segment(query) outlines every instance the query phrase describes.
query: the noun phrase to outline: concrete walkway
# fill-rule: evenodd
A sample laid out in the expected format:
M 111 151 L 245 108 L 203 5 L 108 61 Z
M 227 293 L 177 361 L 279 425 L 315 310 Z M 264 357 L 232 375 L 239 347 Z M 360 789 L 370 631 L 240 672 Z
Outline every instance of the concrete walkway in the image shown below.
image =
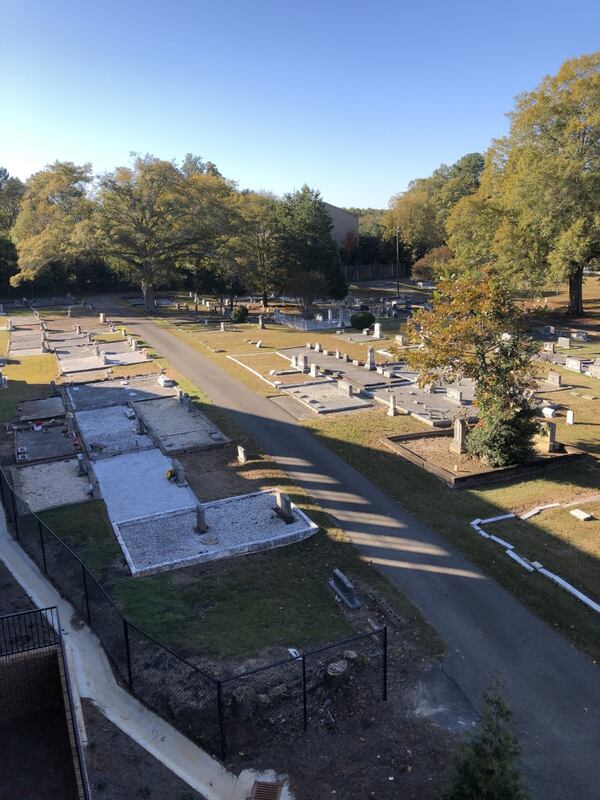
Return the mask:
M 393 580 L 444 638 L 447 648 L 445 671 L 475 708 L 479 706 L 483 692 L 498 674 L 503 680 L 505 695 L 516 716 L 523 749 L 524 772 L 535 798 L 547 800 L 598 800 L 600 781 L 600 672 L 594 664 L 469 561 L 443 538 L 423 524 L 327 448 L 283 410 L 250 390 L 206 357 L 168 332 L 105 298 L 94 301 L 121 318 L 184 375 L 202 389 L 218 407 L 227 412 L 239 426 L 335 519 L 365 555 Z
M 75 693 L 90 699 L 109 720 L 207 800 L 246 800 L 258 774 L 248 770 L 236 777 L 161 718 L 149 710 L 117 684 L 101 644 L 87 625 L 72 625 L 74 611 L 71 605 L 64 600 L 7 532 L 4 514 L 0 507 L 0 558 L 16 580 L 24 589 L 38 608 L 57 606 Z

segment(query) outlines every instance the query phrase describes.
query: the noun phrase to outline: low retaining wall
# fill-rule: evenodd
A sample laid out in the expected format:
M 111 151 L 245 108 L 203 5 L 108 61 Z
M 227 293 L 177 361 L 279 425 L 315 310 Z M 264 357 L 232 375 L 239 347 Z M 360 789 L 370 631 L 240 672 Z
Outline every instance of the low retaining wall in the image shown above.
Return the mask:
M 563 445 L 564 452 L 553 453 L 549 458 L 534 458 L 524 464 L 485 470 L 479 473 L 471 475 L 457 475 L 436 464 L 421 457 L 402 444 L 411 440 L 440 437 L 451 438 L 453 433 L 447 430 L 436 430 L 431 432 L 415 434 L 408 434 L 381 438 L 382 443 L 392 451 L 424 470 L 432 474 L 451 488 L 470 488 L 528 477 L 568 461 L 585 457 L 587 453 L 571 446 Z

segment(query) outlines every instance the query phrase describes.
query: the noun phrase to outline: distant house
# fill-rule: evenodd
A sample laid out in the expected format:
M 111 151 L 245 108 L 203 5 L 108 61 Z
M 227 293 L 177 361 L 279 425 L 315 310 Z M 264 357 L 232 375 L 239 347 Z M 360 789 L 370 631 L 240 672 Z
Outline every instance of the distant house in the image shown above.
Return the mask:
M 333 225 L 331 235 L 339 248 L 346 242 L 349 234 L 353 237 L 355 242 L 358 243 L 358 218 L 353 214 L 343 209 L 325 202 L 324 205 Z

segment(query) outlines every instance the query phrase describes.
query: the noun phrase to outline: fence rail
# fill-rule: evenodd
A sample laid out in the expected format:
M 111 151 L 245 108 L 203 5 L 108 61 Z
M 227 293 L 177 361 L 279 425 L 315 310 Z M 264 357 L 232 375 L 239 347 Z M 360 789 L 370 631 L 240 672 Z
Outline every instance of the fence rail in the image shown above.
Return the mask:
M 348 677 L 343 686 L 344 695 L 350 690 L 383 700 L 387 699 L 387 628 L 381 628 L 229 678 L 216 678 L 159 642 L 128 620 L 82 560 L 24 501 L 15 491 L 6 472 L 0 467 L 0 495 L 6 514 L 9 531 L 42 571 L 97 634 L 118 676 L 139 699 L 161 716 L 171 721 L 186 735 L 211 752 L 223 758 L 235 747 L 263 741 L 274 732 L 274 720 L 280 720 L 278 730 L 305 731 L 317 721 L 324 698 L 331 700 L 338 690 L 329 680 L 327 669 L 332 661 L 344 662 Z M 0 649 L 2 645 L 2 632 L 0 628 Z

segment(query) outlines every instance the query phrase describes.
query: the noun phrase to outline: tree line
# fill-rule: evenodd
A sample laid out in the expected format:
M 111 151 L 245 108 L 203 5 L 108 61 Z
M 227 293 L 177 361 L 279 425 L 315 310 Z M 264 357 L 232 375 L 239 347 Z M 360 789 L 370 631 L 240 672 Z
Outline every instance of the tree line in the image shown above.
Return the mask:
M 265 306 L 271 293 L 286 293 L 296 297 L 307 313 L 317 297 L 343 298 L 348 293 L 338 249 L 331 236 L 332 224 L 319 193 L 307 186 L 280 199 L 267 193 L 238 190 L 234 182 L 223 177 L 213 163 L 190 154 L 179 164 L 150 156 L 134 156 L 131 164 L 101 175 L 93 175 L 91 166 L 59 161 L 32 175 L 24 185 L 4 170 L 0 174 L 0 230 L 6 249 L 2 271 L 13 286 L 30 285 L 75 286 L 82 289 L 93 280 L 94 286 L 105 272 L 107 284 L 116 276 L 141 287 L 147 310 L 153 307 L 155 289 L 177 282 L 198 292 L 234 297 L 246 292 L 259 293 Z
M 477 275 L 491 269 L 513 291 L 534 293 L 556 282 L 569 282 L 568 315 L 579 316 L 584 313 L 582 293 L 584 269 L 600 267 L 600 52 L 565 61 L 556 75 L 546 77 L 535 90 L 519 95 L 510 116 L 509 134 L 493 142 L 485 155 L 469 154 L 450 167 L 443 165 L 428 178 L 414 181 L 405 192 L 392 198 L 389 209 L 381 218 L 383 234 L 390 238 L 397 229 L 417 274 L 424 278 L 463 273 Z

